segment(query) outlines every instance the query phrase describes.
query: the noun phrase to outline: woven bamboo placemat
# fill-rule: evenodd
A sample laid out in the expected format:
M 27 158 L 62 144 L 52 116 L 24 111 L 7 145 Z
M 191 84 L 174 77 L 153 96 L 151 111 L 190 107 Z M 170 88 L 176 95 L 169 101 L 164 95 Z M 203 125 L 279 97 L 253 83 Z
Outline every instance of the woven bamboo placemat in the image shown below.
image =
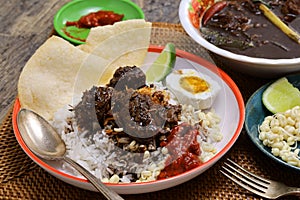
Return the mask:
M 225 177 L 219 172 L 223 162 L 226 158 L 230 158 L 256 174 L 269 178 L 281 181 L 294 186 L 300 186 L 299 173 L 290 170 L 284 167 L 279 165 L 259 151 L 252 143 L 243 129 L 238 140 L 228 153 L 217 163 L 205 172 L 197 177 L 187 182 L 172 188 L 152 193 L 132 195 L 121 195 L 126 199 L 130 200 L 137 199 L 149 200 L 164 199 L 180 200 L 187 199 L 262 199 L 251 193 L 236 185 Z M 42 199 L 70 199 L 74 200 L 95 199 L 105 199 L 101 194 L 81 189 L 65 183 L 54 177 L 35 164 L 23 151 L 18 144 L 15 138 L 12 127 L 12 110 L 10 110 L 4 120 L 0 128 L 0 199 L 14 200 L 19 199 L 37 200 Z M 153 23 L 153 28 L 151 40 L 151 44 L 158 45 L 164 45 L 168 42 L 174 42 L 177 48 L 200 56 L 212 62 L 209 54 L 201 47 L 186 35 L 181 25 L 177 24 Z M 261 80 L 232 71 L 217 60 L 213 60 L 216 64 L 232 77 L 242 92 L 245 102 L 253 92 L 268 80 Z M 295 197 L 286 197 L 283 199 L 294 199 Z

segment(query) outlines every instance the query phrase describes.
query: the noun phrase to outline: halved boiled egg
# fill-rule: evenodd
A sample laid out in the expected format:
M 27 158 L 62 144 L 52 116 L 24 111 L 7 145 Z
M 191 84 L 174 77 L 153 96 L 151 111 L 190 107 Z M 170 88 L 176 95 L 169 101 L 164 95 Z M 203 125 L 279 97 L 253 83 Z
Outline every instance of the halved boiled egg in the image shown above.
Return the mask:
M 210 77 L 206 75 L 200 73 L 195 70 L 191 69 L 181 69 L 174 71 L 166 77 L 166 85 L 169 89 L 175 96 L 176 99 L 182 104 L 187 104 L 191 105 L 197 109 L 207 109 L 211 107 L 215 99 L 221 88 L 220 88 L 219 84 Z

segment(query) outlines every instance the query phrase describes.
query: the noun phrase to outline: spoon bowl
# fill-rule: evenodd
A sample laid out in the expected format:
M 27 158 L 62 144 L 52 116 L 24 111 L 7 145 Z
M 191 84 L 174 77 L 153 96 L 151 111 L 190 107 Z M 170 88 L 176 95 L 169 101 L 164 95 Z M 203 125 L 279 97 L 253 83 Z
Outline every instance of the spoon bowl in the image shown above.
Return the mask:
M 27 109 L 22 109 L 18 112 L 17 119 L 17 125 L 21 136 L 23 140 L 27 146 L 33 153 L 42 158 L 50 160 L 63 160 L 69 164 L 73 167 L 91 182 L 99 192 L 101 192 L 107 199 L 116 200 L 121 200 L 124 199 L 115 192 L 116 191 L 111 190 L 105 185 L 97 178 L 87 170 L 73 160 L 65 156 L 66 152 L 66 146 L 64 142 L 56 131 L 51 124 L 46 121 L 43 117 L 32 111 Z
M 29 110 L 21 109 L 18 115 L 17 120 L 18 127 L 21 133 L 23 140 L 33 153 L 37 155 L 42 158 L 50 160 L 57 159 L 62 159 L 66 152 L 66 147 L 64 142 L 53 127 L 45 120 L 39 115 Z

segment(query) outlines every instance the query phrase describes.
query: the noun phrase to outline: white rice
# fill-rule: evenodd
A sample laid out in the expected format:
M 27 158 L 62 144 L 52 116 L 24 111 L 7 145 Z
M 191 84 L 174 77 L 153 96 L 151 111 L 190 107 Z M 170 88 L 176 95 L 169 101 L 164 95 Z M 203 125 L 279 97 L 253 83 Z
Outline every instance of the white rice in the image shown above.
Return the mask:
M 58 131 L 66 144 L 67 150 L 67 156 L 80 164 L 104 182 L 117 183 L 129 183 L 132 179 L 132 173 L 137 174 L 137 182 L 152 181 L 156 179 L 162 169 L 164 169 L 166 160 L 169 155 L 166 147 L 160 148 L 152 152 L 147 151 L 141 155 L 140 153 L 132 153 L 124 150 L 116 146 L 112 140 L 102 131 L 93 134 L 83 133 L 78 130 L 76 123 L 74 120 L 74 112 L 68 111 L 69 107 L 65 106 L 56 113 L 54 117 L 53 125 Z M 200 110 L 196 111 L 192 106 L 186 105 L 182 105 L 181 123 L 186 122 L 193 124 L 199 123 L 200 124 L 199 128 L 200 134 L 197 138 L 202 152 L 199 157 L 202 162 L 205 162 L 214 156 L 217 151 L 214 144 L 222 140 L 222 136 L 219 125 L 220 123 L 220 119 L 213 110 L 206 113 Z M 138 156 L 143 158 L 142 164 L 137 164 L 133 159 Z M 72 170 L 68 165 L 64 165 L 65 170 Z M 173 105 L 177 100 L 171 99 Z M 79 176 L 81 175 L 75 171 L 71 171 Z M 121 177 L 117 175 L 120 171 L 122 175 Z M 71 120 L 71 124 L 66 122 Z M 115 171 L 111 171 L 113 167 Z M 65 132 L 69 129 L 68 133 Z

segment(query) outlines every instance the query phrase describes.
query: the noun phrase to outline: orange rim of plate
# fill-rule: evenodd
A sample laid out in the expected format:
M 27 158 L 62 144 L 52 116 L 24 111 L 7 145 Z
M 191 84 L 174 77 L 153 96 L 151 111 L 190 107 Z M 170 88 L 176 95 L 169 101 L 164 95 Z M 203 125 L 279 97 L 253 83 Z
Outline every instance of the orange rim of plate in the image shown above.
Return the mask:
M 184 59 L 189 60 L 201 65 L 216 74 L 229 86 L 233 93 L 237 101 L 240 113 L 238 125 L 235 132 L 230 140 L 216 155 L 206 162 L 199 166 L 183 173 L 169 178 L 158 180 L 146 182 L 138 183 L 119 184 L 105 183 L 109 186 L 121 186 L 144 185 L 149 185 L 171 180 L 194 172 L 201 168 L 207 168 L 206 166 L 210 164 L 215 162 L 219 157 L 224 155 L 233 145 L 239 136 L 242 129 L 245 117 L 245 110 L 243 98 L 237 86 L 231 78 L 222 70 L 217 67 L 213 64 L 206 60 L 193 54 L 180 50 L 176 49 L 176 56 Z M 58 170 L 51 166 L 46 163 L 38 157 L 27 147 L 22 138 L 18 129 L 17 124 L 17 115 L 21 107 L 20 104 L 19 99 L 16 99 L 13 109 L 12 121 L 14 133 L 18 142 L 26 154 L 37 163 L 52 172 L 61 176 L 77 181 L 84 182 L 88 182 L 86 179 L 77 177 Z M 158 46 L 150 45 L 147 52 L 159 53 L 163 50 L 164 46 Z

